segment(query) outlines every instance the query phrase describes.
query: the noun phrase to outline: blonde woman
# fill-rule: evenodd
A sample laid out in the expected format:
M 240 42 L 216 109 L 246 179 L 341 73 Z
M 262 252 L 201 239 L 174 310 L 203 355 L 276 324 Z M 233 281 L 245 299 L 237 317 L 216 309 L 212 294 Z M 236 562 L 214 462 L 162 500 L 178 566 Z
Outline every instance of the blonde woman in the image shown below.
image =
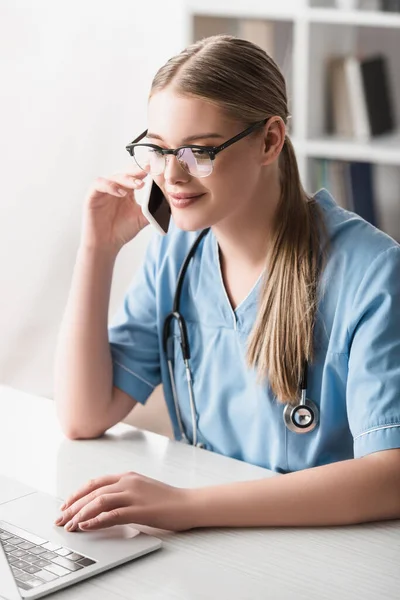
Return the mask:
M 73 439 L 97 437 L 126 416 L 137 402 L 144 404 L 155 386 L 162 384 L 176 439 L 282 473 L 281 477 L 193 489 L 177 488 L 132 472 L 101 477 L 87 484 L 67 501 L 57 522 L 70 530 L 89 530 L 130 522 L 174 530 L 219 526 L 302 526 L 347 524 L 400 517 L 400 247 L 395 241 L 354 214 L 341 209 L 324 189 L 309 197 L 301 185 L 294 151 L 286 130 L 288 111 L 284 78 L 273 60 L 254 44 L 231 36 L 216 36 L 197 42 L 169 61 L 156 73 L 149 96 L 147 136 L 128 147 L 136 162 L 131 172 L 96 180 L 86 199 L 81 241 L 69 300 L 60 333 L 56 362 L 56 403 L 65 434 Z M 147 147 L 151 175 L 169 202 L 172 219 L 167 236 L 155 233 L 140 272 L 136 275 L 121 308 L 108 329 L 107 316 L 112 273 L 119 251 L 148 224 L 134 198 L 149 170 L 142 163 Z M 178 318 L 170 318 L 165 340 L 165 322 L 173 307 L 179 272 L 195 241 L 200 239 L 181 281 L 179 312 L 184 319 L 191 356 L 182 357 L 182 327 Z

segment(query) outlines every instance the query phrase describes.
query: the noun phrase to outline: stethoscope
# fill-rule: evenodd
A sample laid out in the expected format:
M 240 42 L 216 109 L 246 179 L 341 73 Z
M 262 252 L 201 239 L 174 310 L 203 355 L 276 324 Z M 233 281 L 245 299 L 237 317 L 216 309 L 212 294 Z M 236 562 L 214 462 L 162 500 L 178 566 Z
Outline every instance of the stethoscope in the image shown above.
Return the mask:
M 184 431 L 177 395 L 173 364 L 174 358 L 174 336 L 170 335 L 172 321 L 176 319 L 179 329 L 179 339 L 184 363 L 189 396 L 193 436 L 192 445 L 200 447 L 204 447 L 203 443 L 198 443 L 197 421 L 198 417 L 195 403 L 190 365 L 190 350 L 186 322 L 179 310 L 182 289 L 184 280 L 189 264 L 201 241 L 209 231 L 210 227 L 202 231 L 193 244 L 186 257 L 179 272 L 172 311 L 166 316 L 163 327 L 163 349 L 166 355 L 176 416 L 182 442 L 190 443 Z M 319 412 L 317 407 L 311 400 L 306 397 L 308 369 L 308 362 L 305 360 L 300 385 L 301 398 L 298 405 L 286 404 L 283 411 L 284 423 L 289 430 L 296 433 L 306 433 L 311 431 L 317 426 L 319 419 Z

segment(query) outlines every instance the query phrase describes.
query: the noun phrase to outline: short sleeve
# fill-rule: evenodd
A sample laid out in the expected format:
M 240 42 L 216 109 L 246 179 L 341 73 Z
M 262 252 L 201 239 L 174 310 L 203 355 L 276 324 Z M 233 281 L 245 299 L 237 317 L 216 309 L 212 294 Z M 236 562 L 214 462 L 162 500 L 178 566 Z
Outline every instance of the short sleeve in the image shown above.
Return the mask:
M 346 395 L 349 424 L 354 440 L 354 454 L 356 458 L 378 451 L 400 447 L 400 246 L 393 246 L 377 256 L 367 269 L 355 296 L 348 333 L 350 337 L 349 366 Z
M 112 320 L 108 329 L 108 333 L 113 366 L 113 384 L 128 394 L 137 401 L 144 404 L 153 390 L 161 382 L 160 356 L 157 316 L 156 284 L 157 263 L 160 243 L 157 238 L 162 237 L 158 235 L 150 240 L 143 263 L 137 272 L 126 294 L 122 305 Z

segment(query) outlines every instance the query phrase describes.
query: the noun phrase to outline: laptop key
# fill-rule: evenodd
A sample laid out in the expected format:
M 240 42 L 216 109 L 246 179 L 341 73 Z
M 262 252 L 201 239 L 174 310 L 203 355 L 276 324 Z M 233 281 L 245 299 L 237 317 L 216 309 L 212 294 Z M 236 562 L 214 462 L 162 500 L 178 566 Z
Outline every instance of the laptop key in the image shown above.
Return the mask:
M 43 584 L 43 582 L 36 578 L 33 578 L 26 582 L 26 583 L 32 587 L 32 588 L 37 587 Z
M 29 563 L 35 564 L 33 563 L 37 562 L 35 561 L 42 560 L 42 557 L 37 555 L 28 555 L 30 556 L 25 556 L 23 560 Z
M 52 552 L 48 551 L 40 555 L 40 558 L 42 558 L 46 560 L 51 560 L 55 558 L 57 558 L 58 555 Z
M 9 544 L 5 544 L 3 547 L 4 550 L 7 555 L 9 553 L 16 549 L 16 547 Z
M 18 588 L 23 589 L 21 590 L 26 591 L 32 589 L 32 587 L 27 583 L 18 581 L 17 584 Z
M 0 540 L 4 541 L 9 539 L 14 536 L 6 532 L 2 531 L 1 530 L 0 536 Z
M 17 546 L 21 543 L 23 543 L 26 541 L 18 537 L 13 537 L 9 538 L 9 540 L 7 540 L 9 544 L 14 544 L 12 545 Z
M 21 581 L 25 581 L 25 582 L 30 580 L 31 578 L 32 580 L 32 575 L 27 573 L 22 573 L 17 576 L 14 578 L 18 581 L 17 582 Z
M 84 556 L 74 552 L 73 553 L 68 555 L 68 559 L 73 561 L 77 561 L 84 558 Z
M 55 564 L 59 565 L 70 570 L 71 571 L 76 571 L 84 567 L 82 565 L 78 563 L 74 562 L 62 557 L 59 557 L 52 560 L 52 563 Z
M 88 558 L 84 558 L 80 560 L 79 559 L 78 564 L 85 566 L 89 566 L 93 564 L 95 564 L 96 561 L 92 560 Z
M 14 568 L 17 569 L 21 569 L 24 567 L 30 566 L 29 563 L 26 562 L 22 560 L 18 560 L 18 562 L 14 563 L 11 568 L 14 572 Z
M 43 559 L 39 559 L 32 563 L 34 565 L 38 567 L 43 568 L 51 564 L 49 561 Z
M 10 557 L 11 556 L 18 558 L 22 558 L 21 559 L 28 555 L 29 554 L 25 551 L 21 550 L 17 549 L 19 550 L 15 550 L 10 553 Z
M 30 549 L 35 547 L 35 545 L 29 542 L 24 542 L 23 544 L 19 544 L 18 548 L 24 550 L 30 550 Z
M 59 545 L 54 544 L 50 542 L 46 542 L 48 543 L 42 545 L 42 547 L 46 549 L 46 550 L 53 551 L 53 552 L 61 548 L 61 546 Z
M 53 564 L 51 564 L 46 567 L 45 568 L 44 570 L 50 571 L 50 572 L 60 576 L 66 575 L 71 573 L 72 572 L 60 566 Z
M 22 570 L 28 573 L 33 574 L 34 574 L 41 570 L 37 567 L 32 564 L 22 568 Z
M 49 551 L 44 550 L 41 546 L 36 546 L 30 550 L 30 553 L 37 555 L 43 555 Z
M 48 582 L 53 581 L 53 580 L 58 578 L 58 575 L 55 574 L 48 571 L 42 570 L 35 575 L 46 582 Z
M 60 548 L 56 550 L 55 549 L 55 553 L 61 556 L 67 557 L 67 555 L 69 559 L 69 555 L 73 552 L 72 551 L 66 548 Z

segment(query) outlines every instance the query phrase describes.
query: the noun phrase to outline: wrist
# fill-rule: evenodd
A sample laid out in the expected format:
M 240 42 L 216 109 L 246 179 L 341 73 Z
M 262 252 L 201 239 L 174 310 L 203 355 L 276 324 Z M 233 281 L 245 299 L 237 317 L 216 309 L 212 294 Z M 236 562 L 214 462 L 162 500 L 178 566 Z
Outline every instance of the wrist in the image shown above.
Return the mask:
M 87 256 L 92 257 L 108 259 L 112 261 L 115 261 L 122 247 L 117 245 L 111 244 L 92 243 L 85 240 L 81 240 L 78 249 L 78 254 Z
M 214 526 L 213 520 L 215 515 L 215 505 L 213 507 L 212 488 L 208 487 L 202 488 L 184 489 L 185 495 L 186 518 L 189 524 L 187 528 L 191 529 Z

